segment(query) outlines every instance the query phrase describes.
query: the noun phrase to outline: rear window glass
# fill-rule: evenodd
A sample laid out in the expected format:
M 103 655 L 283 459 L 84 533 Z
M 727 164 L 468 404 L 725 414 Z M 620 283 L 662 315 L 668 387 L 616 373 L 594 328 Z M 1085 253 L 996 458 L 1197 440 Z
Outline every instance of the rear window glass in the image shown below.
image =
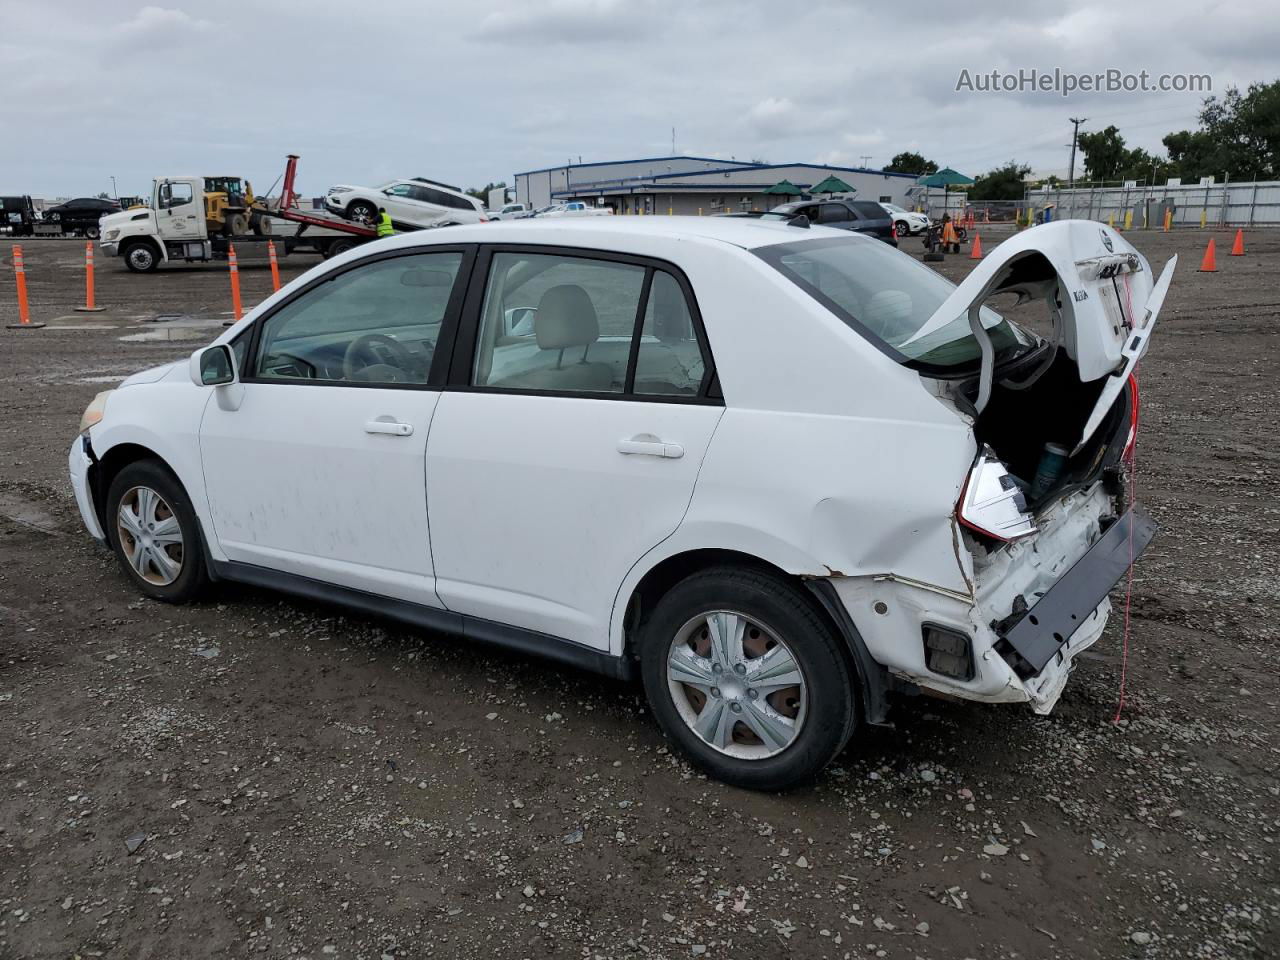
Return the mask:
M 980 360 L 980 349 L 963 312 L 944 326 L 917 340 L 913 339 L 955 289 L 954 285 L 926 266 L 880 242 L 852 237 L 806 241 L 759 248 L 753 252 L 820 302 L 845 323 L 896 360 L 936 368 L 967 367 Z M 980 314 L 983 327 L 988 330 L 997 355 L 1034 344 L 1034 338 L 985 306 Z
M 886 211 L 877 203 L 869 201 L 855 201 L 853 204 L 854 208 L 863 216 L 870 219 L 883 219 L 887 217 Z

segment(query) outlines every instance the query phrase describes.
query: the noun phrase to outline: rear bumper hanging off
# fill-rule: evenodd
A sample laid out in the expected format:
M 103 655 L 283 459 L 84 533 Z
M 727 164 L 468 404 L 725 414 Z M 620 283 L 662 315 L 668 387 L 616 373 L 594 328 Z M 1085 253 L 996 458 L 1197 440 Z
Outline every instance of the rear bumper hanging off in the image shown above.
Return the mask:
M 1156 535 L 1156 524 L 1142 508 L 1134 507 L 1112 525 L 1074 565 L 1045 592 L 1019 621 L 1000 629 L 996 649 L 1021 679 L 1026 680 L 1038 675 L 1107 596 Z

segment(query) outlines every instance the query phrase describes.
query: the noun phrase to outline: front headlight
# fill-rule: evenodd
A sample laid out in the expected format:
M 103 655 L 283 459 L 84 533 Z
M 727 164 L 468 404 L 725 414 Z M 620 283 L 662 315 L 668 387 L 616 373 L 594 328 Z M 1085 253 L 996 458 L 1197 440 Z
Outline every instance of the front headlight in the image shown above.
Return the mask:
M 104 239 L 107 241 L 115 240 L 119 236 L 120 230 L 118 229 L 110 229 L 104 235 Z
M 103 418 L 108 397 L 113 391 L 109 390 L 98 393 L 87 406 L 80 421 L 79 432 L 82 434 L 101 421 Z

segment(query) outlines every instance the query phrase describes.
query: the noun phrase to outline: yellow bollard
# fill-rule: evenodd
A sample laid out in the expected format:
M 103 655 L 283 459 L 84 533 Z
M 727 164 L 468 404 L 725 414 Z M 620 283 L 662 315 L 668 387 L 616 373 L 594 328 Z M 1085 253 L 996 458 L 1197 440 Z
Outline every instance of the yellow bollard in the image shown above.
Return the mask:
M 1200 216 L 1200 228 L 1203 229 L 1206 227 L 1207 221 L 1207 210 L 1203 209 Z
M 1171 227 L 1172 217 L 1172 213 L 1171 209 L 1166 209 L 1165 212 L 1163 224 L 1163 232 L 1169 232 Z
M 702 216 L 703 214 L 703 210 L 702 208 L 698 208 L 698 216 Z
M 1115 216 L 1113 212 L 1108 218 L 1108 226 L 1113 229 L 1115 228 Z
M 1133 217 L 1131 208 L 1125 212 L 1123 224 L 1123 229 L 1127 231 L 1132 229 L 1132 221 Z

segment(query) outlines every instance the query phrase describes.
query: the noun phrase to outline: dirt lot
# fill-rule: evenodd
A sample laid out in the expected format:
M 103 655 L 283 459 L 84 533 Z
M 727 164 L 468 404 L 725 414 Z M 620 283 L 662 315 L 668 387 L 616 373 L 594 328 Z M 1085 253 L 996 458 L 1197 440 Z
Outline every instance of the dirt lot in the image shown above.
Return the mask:
M 131 371 L 186 354 L 198 341 L 122 340 L 173 326 L 146 322 L 163 313 L 220 319 L 231 306 L 225 268 L 203 266 L 138 277 L 100 260 L 98 295 L 108 312 L 81 315 L 83 244 L 49 240 L 24 243 L 37 332 L 0 331 L 0 958 L 389 957 L 1255 957 L 1280 955 L 1278 652 L 1280 521 L 1276 413 L 1280 405 L 1280 234 L 1249 234 L 1246 258 L 1223 257 L 1231 236 L 1219 234 L 1219 274 L 1196 273 L 1205 234 L 1136 234 L 1136 243 L 1157 264 L 1176 251 L 1184 258 L 1143 373 L 1139 492 L 1163 528 L 1135 574 L 1126 708 L 1116 724 L 1123 618 L 1087 656 L 1051 718 L 1015 708 L 916 700 L 899 710 L 897 731 L 864 731 L 817 785 L 783 796 L 752 795 L 706 780 L 669 754 L 637 688 L 249 589 L 226 589 L 205 605 L 177 608 L 141 600 L 81 528 L 66 475 L 65 452 L 87 400 Z M 15 320 L 10 244 L 0 240 L 0 320 Z M 247 303 L 271 289 L 265 266 L 243 269 Z M 284 266 L 286 279 L 317 261 L 302 254 Z M 972 262 L 954 257 L 942 269 L 958 279 Z

